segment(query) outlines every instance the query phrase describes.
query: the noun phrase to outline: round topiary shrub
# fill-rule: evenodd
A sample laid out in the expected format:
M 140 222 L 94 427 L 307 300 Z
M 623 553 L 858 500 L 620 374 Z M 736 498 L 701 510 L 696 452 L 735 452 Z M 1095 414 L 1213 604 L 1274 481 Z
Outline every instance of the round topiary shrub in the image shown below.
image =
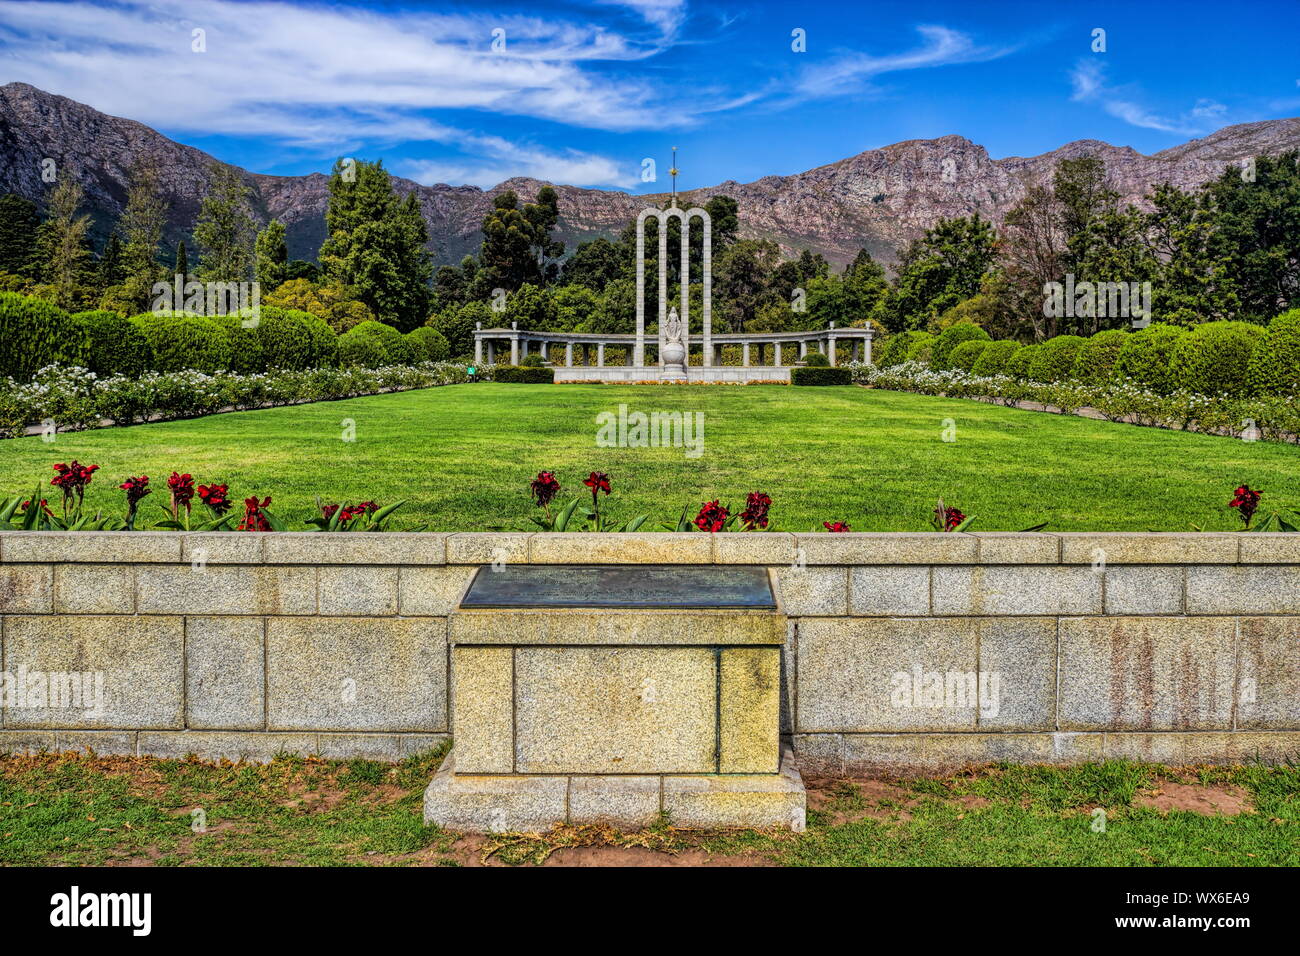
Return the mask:
M 391 326 L 370 319 L 352 328 L 338 339 L 338 354 L 340 364 L 346 367 L 360 367 L 375 368 L 385 365 L 411 364 L 414 358 L 411 348 L 401 333 Z
M 520 367 L 537 368 L 545 367 L 546 361 L 542 354 L 535 352 L 531 352 L 522 358 L 519 364 Z
M 0 378 L 11 377 L 19 381 L 26 381 L 40 368 L 51 364 L 80 365 L 85 363 L 87 344 L 82 326 L 61 308 L 40 298 L 9 292 L 0 292 Z
M 829 359 L 825 354 L 815 351 L 810 351 L 805 357 L 803 361 L 805 367 L 830 367 L 830 363 Z
M 982 377 L 1008 374 L 1007 368 L 1009 362 L 1015 354 L 1022 350 L 1021 344 L 1012 340 L 1000 340 L 987 343 L 971 370 L 973 374 Z
M 1254 348 L 1248 368 L 1248 385 L 1252 394 L 1261 395 L 1279 394 L 1294 395 L 1300 392 L 1300 307 L 1276 316 L 1269 324 L 1262 339 Z
M 908 347 L 905 357 L 905 361 L 911 361 L 929 364 L 932 357 L 932 350 L 936 337 L 929 333 L 919 332 Z
M 261 346 L 263 367 L 297 370 L 333 366 L 339 361 L 339 338 L 329 324 L 308 312 L 271 306 L 261 306 L 256 321 L 256 332 Z M 399 336 L 395 329 L 384 326 Z M 382 323 L 370 322 L 375 326 Z
M 189 313 L 149 312 L 132 317 L 130 321 L 147 340 L 150 351 L 153 370 L 165 372 L 193 369 L 205 372 L 214 372 L 229 369 L 232 359 L 230 338 L 225 328 L 213 319 Z
M 947 363 L 949 369 L 967 372 L 972 372 L 976 363 L 991 343 L 987 340 L 977 339 L 969 339 L 960 343 L 952 349 L 948 356 Z
M 406 340 L 411 347 L 417 361 L 434 362 L 446 361 L 450 353 L 449 345 L 445 337 L 435 329 L 428 326 L 424 326 L 415 329 L 406 335 Z
M 1083 337 L 1074 335 L 1060 335 L 1041 343 L 1030 362 L 1028 371 L 1030 379 L 1037 382 L 1048 384 L 1064 381 L 1071 377 L 1078 352 L 1086 341 Z
M 225 331 L 229 342 L 231 355 L 229 367 L 230 371 L 240 374 L 258 373 L 266 370 L 261 340 L 256 327 L 248 324 L 255 320 L 238 312 L 210 317 Z
M 973 340 L 990 341 L 990 336 L 978 325 L 968 322 L 958 322 L 941 332 L 933 345 L 930 361 L 931 368 L 946 369 L 951 367 L 950 356 L 953 350 L 962 343 Z
M 1160 394 L 1169 394 L 1175 387 L 1171 369 L 1172 354 L 1179 341 L 1187 334 L 1183 327 L 1164 324 L 1153 324 L 1128 335 L 1118 355 L 1114 368 L 1116 377 Z
M 1119 355 L 1130 335 L 1127 331 L 1119 329 L 1098 332 L 1086 340 L 1079 350 L 1075 360 L 1072 377 L 1081 383 L 1093 385 L 1100 385 L 1112 380 Z
M 135 377 L 151 367 L 152 358 L 147 340 L 131 320 L 112 311 L 96 310 L 74 314 L 71 318 L 79 324 L 86 339 L 86 368 L 103 377 L 119 374 Z
M 1023 347 L 1011 354 L 1006 363 L 1005 374 L 1017 380 L 1022 382 L 1031 380 L 1031 367 L 1042 346 L 1038 344 L 1034 344 Z
M 1242 321 L 1215 321 L 1196 326 L 1183 336 L 1173 351 L 1170 366 L 1175 386 L 1184 390 L 1213 395 L 1242 396 L 1248 391 L 1247 373 L 1253 349 L 1264 337 L 1264 327 Z
M 878 355 L 874 356 L 876 365 L 881 368 L 885 368 L 902 364 L 907 360 L 908 350 L 917 337 L 927 334 L 919 331 L 913 330 L 898 333 L 892 336 L 885 342 Z

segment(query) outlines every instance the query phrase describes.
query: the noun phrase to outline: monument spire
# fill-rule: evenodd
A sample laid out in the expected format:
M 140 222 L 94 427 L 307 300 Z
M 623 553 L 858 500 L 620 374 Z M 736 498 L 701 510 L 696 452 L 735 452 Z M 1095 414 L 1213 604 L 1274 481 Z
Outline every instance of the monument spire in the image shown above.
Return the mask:
M 672 188 L 671 207 L 676 208 L 677 204 L 676 179 L 679 171 L 676 164 L 677 147 L 673 145 L 672 150 L 673 157 L 672 164 L 669 171 L 672 178 Z

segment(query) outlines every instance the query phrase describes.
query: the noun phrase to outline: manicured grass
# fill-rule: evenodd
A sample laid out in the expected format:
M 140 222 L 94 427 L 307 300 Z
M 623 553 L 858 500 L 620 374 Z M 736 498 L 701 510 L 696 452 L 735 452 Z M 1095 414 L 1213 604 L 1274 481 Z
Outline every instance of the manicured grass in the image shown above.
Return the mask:
M 857 388 L 575 386 L 474 384 L 60 436 L 49 445 L 37 437 L 0 442 L 0 490 L 27 496 L 37 481 L 48 482 L 53 462 L 72 460 L 100 465 L 87 504 L 116 515 L 125 511 L 118 485 L 126 476 L 148 474 L 158 490 L 141 506 L 146 523 L 158 519 L 172 469 L 193 473 L 198 482 L 225 481 L 235 502 L 253 494 L 273 497 L 272 511 L 297 526 L 314 511 L 314 495 L 328 501 L 409 499 L 394 527 L 425 524 L 432 530 L 531 529 L 528 481 L 541 469 L 556 471 L 567 498 L 586 493 L 580 481 L 593 469 L 611 474 L 614 494 L 601 507 L 621 519 L 649 512 L 648 531 L 715 497 L 739 511 L 747 491 L 766 491 L 775 501 L 771 514 L 780 530 L 820 530 L 822 520 L 847 520 L 854 530 L 924 530 L 937 497 L 977 519 L 971 530 L 1017 530 L 1047 520 L 1050 530 L 1143 530 L 1234 529 L 1240 522 L 1226 503 L 1242 482 L 1265 491 L 1262 507 L 1300 504 L 1300 450 L 1293 446 L 1176 432 L 998 407 L 976 402 Z M 622 403 L 635 412 L 701 412 L 704 417 L 704 453 L 691 459 L 683 448 L 597 448 L 597 414 L 617 411 Z M 347 420 L 355 424 L 355 441 L 343 441 Z
M 675 831 L 670 820 L 639 834 L 621 835 L 593 828 L 563 827 L 545 835 L 496 838 L 464 837 L 421 823 L 421 795 L 442 754 L 428 753 L 391 765 L 362 760 L 332 761 L 285 757 L 267 765 L 216 765 L 194 761 L 54 755 L 0 757 L 0 865 L 460 865 L 488 860 L 507 863 L 566 862 L 564 847 L 598 847 L 602 863 L 619 863 L 622 854 L 662 850 L 699 864 L 721 855 L 745 862 L 793 865 L 939 865 L 1294 866 L 1300 864 L 1300 766 L 1172 769 L 1114 761 L 1066 768 L 997 766 L 950 777 L 814 783 L 806 834 Z M 1145 806 L 1176 787 L 1181 800 L 1210 800 L 1208 812 Z M 192 827 L 198 808 L 204 813 L 205 830 Z

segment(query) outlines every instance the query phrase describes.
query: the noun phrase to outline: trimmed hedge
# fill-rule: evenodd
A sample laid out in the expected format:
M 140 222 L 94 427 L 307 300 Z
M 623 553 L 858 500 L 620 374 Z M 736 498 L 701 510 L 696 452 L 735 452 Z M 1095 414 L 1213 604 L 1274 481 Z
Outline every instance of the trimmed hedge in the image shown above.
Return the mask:
M 1080 348 L 1076 357 L 1072 375 L 1075 380 L 1085 384 L 1102 384 L 1112 380 L 1118 358 L 1129 336 L 1127 331 L 1119 329 L 1101 331 L 1088 338 Z
M 83 328 L 66 311 L 40 298 L 9 292 L 0 292 L 0 378 L 11 377 L 19 381 L 28 381 L 34 372 L 50 364 L 84 365 L 88 343 Z
M 1263 338 L 1253 349 L 1247 373 L 1248 385 L 1251 392 L 1256 395 L 1277 394 L 1293 395 L 1300 392 L 1300 307 L 1284 313 L 1274 318 L 1267 327 Z
M 1078 353 L 1087 340 L 1080 336 L 1072 335 L 1060 335 L 1041 343 L 1030 361 L 1028 369 L 1030 380 L 1051 385 L 1071 378 Z
M 987 340 L 977 339 L 969 339 L 956 345 L 948 355 L 947 364 L 949 369 L 971 372 L 983 353 L 989 346 L 991 342 Z
M 849 368 L 841 367 L 830 367 L 804 366 L 791 368 L 791 384 L 798 386 L 836 386 L 852 384 L 852 374 Z
M 882 368 L 899 365 L 906 361 L 909 348 L 918 336 L 927 334 L 919 331 L 914 330 L 897 333 L 891 336 L 882 346 L 874 364 Z
M 1253 349 L 1264 339 L 1265 331 L 1262 326 L 1240 321 L 1215 321 L 1196 326 L 1183 337 L 1174 348 L 1170 362 L 1170 369 L 1176 387 L 1188 391 L 1210 394 L 1245 395 L 1249 389 L 1247 375 Z
M 1156 323 L 1129 334 L 1117 357 L 1115 368 L 1116 377 L 1126 379 L 1159 394 L 1170 394 L 1176 387 L 1171 370 L 1171 361 L 1174 350 L 1179 342 L 1187 333 L 1183 327 Z
M 338 338 L 338 356 L 340 364 L 344 367 L 378 368 L 384 365 L 401 364 L 410 364 L 414 359 L 412 348 L 400 332 L 393 327 L 374 320 L 370 320 L 359 324 Z
M 184 312 L 147 312 L 135 316 L 129 319 L 145 338 L 150 349 L 152 370 L 163 372 L 179 371 L 188 368 L 206 372 L 214 372 L 228 369 L 232 360 L 230 336 L 222 325 L 210 318 Z
M 263 367 L 296 370 L 333 366 L 339 361 L 339 338 L 328 323 L 314 315 L 303 311 L 262 305 L 256 330 L 262 351 Z M 390 330 L 399 336 L 395 329 Z M 365 365 L 372 368 L 377 365 Z
M 907 361 L 914 361 L 929 364 L 932 357 L 932 351 L 935 341 L 935 336 L 925 332 L 920 332 L 912 340 L 908 347 L 905 359 Z
M 998 340 L 986 344 L 971 370 L 974 375 L 985 376 L 1008 374 L 1007 367 L 1013 356 L 1022 349 L 1021 344 L 1013 340 Z
M 940 370 L 951 368 L 951 352 L 961 344 L 971 340 L 990 341 L 990 336 L 979 326 L 970 322 L 958 322 L 941 332 L 933 345 L 930 361 L 931 367 Z
M 74 314 L 72 318 L 80 327 L 87 343 L 84 366 L 101 377 L 119 374 L 136 377 L 152 366 L 152 357 L 147 340 L 131 320 L 112 311 L 96 310 Z
M 226 370 L 240 374 L 258 373 L 266 370 L 263 346 L 256 327 L 245 324 L 249 319 L 238 313 L 213 315 L 211 319 L 225 331 L 230 345 L 230 362 Z
M 1019 381 L 1028 381 L 1031 377 L 1030 372 L 1032 364 L 1042 347 L 1039 343 L 1023 347 L 1011 354 L 1006 363 L 1005 374 Z
M 428 326 L 423 326 L 415 329 L 406 334 L 406 339 L 418 361 L 440 362 L 449 359 L 450 349 L 447 339 L 437 330 Z
M 494 372 L 494 380 L 501 383 L 530 384 L 554 383 L 554 369 L 541 367 L 506 365 L 497 365 Z

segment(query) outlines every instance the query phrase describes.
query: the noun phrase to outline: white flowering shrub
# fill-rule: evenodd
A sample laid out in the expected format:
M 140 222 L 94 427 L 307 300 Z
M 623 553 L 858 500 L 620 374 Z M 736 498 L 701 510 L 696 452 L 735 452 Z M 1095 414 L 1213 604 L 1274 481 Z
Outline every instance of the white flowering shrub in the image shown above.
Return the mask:
M 106 424 L 121 425 L 199 416 L 226 410 L 245 410 L 455 384 L 469 381 L 464 365 L 446 362 L 365 369 L 359 368 L 277 369 L 255 374 L 207 373 L 193 370 L 100 378 L 82 367 L 50 366 L 37 371 L 30 382 L 19 383 L 11 379 L 0 380 L 0 437 L 18 437 L 30 426 L 52 420 L 57 431 L 74 431 Z M 493 367 L 479 367 L 477 378 L 490 381 Z
M 1093 386 L 1071 381 L 1051 384 L 1018 380 L 1005 375 L 979 376 L 959 370 L 934 370 L 919 362 L 907 362 L 886 368 L 860 363 L 848 364 L 855 381 L 878 388 L 944 397 L 976 399 L 1009 406 L 1022 402 L 1036 403 L 1060 414 L 1073 414 L 1084 408 L 1092 408 L 1108 420 L 1155 427 L 1192 430 L 1212 434 L 1239 435 L 1253 427 L 1260 439 L 1300 443 L 1300 406 L 1295 395 L 1242 398 L 1225 394 L 1209 395 L 1184 391 L 1161 395 L 1126 381 Z

